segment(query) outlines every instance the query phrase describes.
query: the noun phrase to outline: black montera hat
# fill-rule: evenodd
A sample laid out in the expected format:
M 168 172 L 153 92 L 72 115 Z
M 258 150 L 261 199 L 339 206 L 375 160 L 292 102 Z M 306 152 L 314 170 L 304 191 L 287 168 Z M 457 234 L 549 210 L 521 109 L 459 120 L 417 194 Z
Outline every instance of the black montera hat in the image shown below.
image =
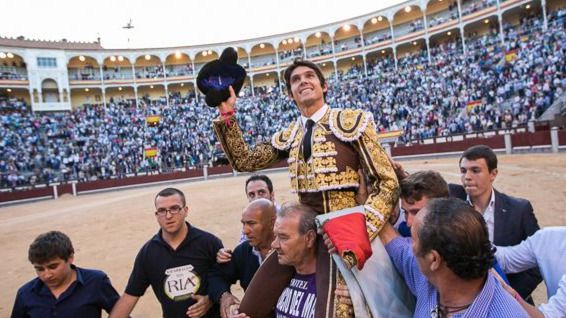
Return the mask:
M 246 72 L 244 68 L 237 64 L 238 55 L 234 48 L 228 46 L 222 53 L 219 59 L 211 61 L 204 65 L 199 72 L 197 79 L 197 85 L 200 91 L 206 96 L 205 100 L 208 106 L 213 107 L 217 107 L 221 102 L 225 101 L 230 97 L 229 86 L 232 86 L 236 95 L 238 94 L 242 87 L 246 76 Z

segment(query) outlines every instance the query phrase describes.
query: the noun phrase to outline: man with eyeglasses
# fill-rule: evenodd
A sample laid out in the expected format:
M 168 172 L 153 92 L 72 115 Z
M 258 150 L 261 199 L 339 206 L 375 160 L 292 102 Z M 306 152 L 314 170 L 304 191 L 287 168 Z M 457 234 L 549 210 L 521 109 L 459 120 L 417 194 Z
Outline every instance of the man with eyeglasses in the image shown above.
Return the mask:
M 185 220 L 189 211 L 184 194 L 180 190 L 173 188 L 166 188 L 158 193 L 154 200 L 156 210 L 155 215 L 160 228 L 157 234 L 142 247 L 137 256 L 125 292 L 112 310 L 110 317 L 127 317 L 132 311 L 140 297 L 144 294 L 150 284 L 156 296 L 161 304 L 164 317 L 218 317 L 218 307 L 213 305 L 208 296 L 208 273 L 216 261 L 216 253 L 222 246 L 221 241 L 215 236 L 193 226 Z

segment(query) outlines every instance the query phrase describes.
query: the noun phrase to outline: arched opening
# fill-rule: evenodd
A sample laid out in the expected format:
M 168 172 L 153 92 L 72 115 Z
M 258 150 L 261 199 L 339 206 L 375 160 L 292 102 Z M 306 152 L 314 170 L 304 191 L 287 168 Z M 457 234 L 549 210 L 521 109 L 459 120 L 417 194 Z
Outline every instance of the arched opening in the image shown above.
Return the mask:
M 445 63 L 450 59 L 462 56 L 463 52 L 463 48 L 461 39 L 460 28 L 455 28 L 450 30 L 441 32 L 435 34 L 430 37 L 429 44 L 431 52 L 431 58 L 434 64 L 441 63 Z
M 398 45 L 396 49 L 397 51 L 398 64 L 401 69 L 412 69 L 416 67 L 421 67 L 425 64 L 428 64 L 428 57 L 425 40 L 423 39 L 419 39 L 411 42 Z
M 133 79 L 133 74 L 131 64 L 128 58 L 121 55 L 116 56 L 115 55 L 105 58 L 103 65 L 103 73 L 105 81 L 121 81 L 126 80 Z
M 323 56 L 332 54 L 332 39 L 327 32 L 316 32 L 308 36 L 306 41 L 306 45 L 307 58 L 311 59 L 311 58 Z
M 334 35 L 335 47 L 336 52 L 342 52 L 362 47 L 360 32 L 357 26 L 350 24 L 346 24 L 336 30 Z
M 0 51 L 0 80 L 28 80 L 27 67 L 22 57 L 14 53 L 7 51 L 9 52 Z
M 364 70 L 363 59 L 361 55 L 349 57 L 337 61 L 337 66 L 340 78 L 347 80 L 358 78 L 364 74 Z
M 86 88 L 71 88 L 71 104 L 73 109 L 85 107 L 89 108 L 92 107 L 102 107 L 103 103 L 102 96 L 102 89 L 95 87 L 90 87 Z
M 137 79 L 158 79 L 164 77 L 163 66 L 159 57 L 154 55 L 146 54 L 138 57 L 135 62 L 135 75 Z
M 503 26 L 506 42 L 519 40 L 524 36 L 529 36 L 542 31 L 544 22 L 543 19 L 541 3 L 537 1 L 531 1 L 533 2 L 526 3 L 520 6 L 512 8 L 502 13 Z
M 495 7 L 497 3 L 497 0 L 484 0 L 480 1 L 474 0 L 462 0 L 461 6 L 462 12 L 462 16 L 467 16 L 467 15 L 476 13 L 490 7 Z M 480 15 L 482 14 L 477 14 Z
M 273 90 L 273 88 L 278 86 L 279 81 L 276 72 L 268 72 L 266 73 L 258 74 L 253 76 L 254 84 L 254 91 L 255 95 L 259 95 L 269 93 Z
M 199 74 L 198 73 L 203 66 L 207 63 L 211 61 L 219 58 L 219 54 L 216 52 L 212 50 L 206 50 L 204 51 L 198 52 L 195 57 L 195 74 Z
M 100 74 L 100 70 L 98 62 L 94 58 L 89 56 L 79 55 L 80 56 L 75 56 L 70 59 L 67 65 L 68 71 L 69 80 L 74 81 L 98 81 L 101 79 Z
M 293 38 L 283 39 L 279 44 L 278 50 L 279 58 L 279 62 L 290 62 L 299 57 L 304 57 L 303 47 L 301 39 L 297 37 L 291 37 Z
M 250 68 L 258 68 L 276 64 L 276 60 L 275 49 L 272 44 L 268 43 L 261 43 L 253 46 L 251 50 L 250 57 L 251 63 Z M 248 64 L 247 62 L 243 64 Z
M 179 106 L 183 104 L 188 104 L 194 101 L 195 95 L 195 88 L 193 82 L 181 82 L 183 83 L 168 84 L 169 100 L 170 106 Z
M 393 53 L 393 49 L 389 47 L 381 50 L 371 52 L 367 54 L 366 59 L 367 67 L 368 71 L 368 75 L 376 75 L 394 71 L 395 69 L 395 62 Z
M 424 29 L 424 19 L 423 14 L 419 6 L 413 5 L 411 6 L 407 6 L 395 13 L 393 21 L 393 28 L 395 37 L 397 41 L 402 41 L 404 36 L 413 33 L 420 31 Z
M 494 15 L 484 19 L 468 24 L 464 26 L 464 33 L 465 37 L 466 45 L 469 50 L 475 50 L 479 49 L 483 47 L 488 47 L 499 44 L 501 40 L 499 33 L 499 24 L 498 17 Z
M 165 63 L 166 67 L 165 72 L 167 77 L 170 78 L 190 76 L 193 75 L 193 71 L 192 64 L 190 57 L 186 54 L 181 52 L 182 51 L 178 51 L 174 53 L 167 56 Z
M 372 18 L 365 22 L 363 30 L 364 40 L 365 45 L 368 46 L 373 44 L 382 42 L 391 39 L 391 33 L 389 21 L 386 17 L 380 15 Z
M 42 98 L 43 102 L 50 103 L 56 103 L 60 102 L 60 98 L 59 94 L 58 85 L 56 81 L 52 79 L 49 78 L 42 81 L 41 88 L 42 86 Z
M 19 113 L 26 113 L 30 111 L 31 107 L 30 95 L 28 90 L 23 88 L 0 88 L 0 114 L 5 113 L 10 113 L 14 112 Z
M 427 3 L 426 10 L 426 17 L 429 30 L 431 28 L 440 29 L 434 27 L 442 25 L 450 21 L 458 20 L 458 6 L 456 0 L 431 0 Z

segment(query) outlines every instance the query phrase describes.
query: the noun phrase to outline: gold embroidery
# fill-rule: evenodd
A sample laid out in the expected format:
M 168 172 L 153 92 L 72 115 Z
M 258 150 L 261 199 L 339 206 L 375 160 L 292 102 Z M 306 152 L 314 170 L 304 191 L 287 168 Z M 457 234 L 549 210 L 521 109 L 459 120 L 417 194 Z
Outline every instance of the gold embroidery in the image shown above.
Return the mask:
M 377 134 L 375 130 L 373 122 L 370 122 L 367 128 L 362 136 L 356 144 L 359 148 L 359 154 L 365 158 L 361 161 L 369 175 L 374 177 L 369 179 L 372 183 L 372 188 L 377 190 L 371 192 L 365 204 L 366 218 L 370 239 L 374 240 L 384 223 L 389 217 L 391 210 L 398 200 L 399 192 L 398 182 L 392 167 L 387 156 L 379 143 Z
M 330 113 L 330 128 L 336 137 L 343 141 L 350 142 L 359 138 L 365 130 L 369 122 L 373 122 L 373 116 L 369 113 L 360 110 L 352 109 L 333 109 Z
M 272 145 L 276 148 L 280 150 L 286 150 L 290 147 L 292 142 L 294 141 L 296 136 L 299 131 L 302 131 L 299 126 L 298 121 L 296 121 L 291 123 L 287 129 L 280 131 L 273 135 L 272 140 Z
M 335 172 L 339 169 L 337 169 L 336 158 L 332 157 L 315 157 L 311 159 L 314 167 L 313 169 L 315 173 Z
M 351 208 L 357 205 L 355 198 L 355 191 L 328 191 L 327 199 L 328 197 L 328 205 L 329 211 L 336 211 L 348 208 Z
M 354 317 L 354 313 L 353 306 L 340 302 L 340 298 L 343 296 L 339 296 L 335 295 L 334 300 L 335 309 L 335 313 L 334 317 L 337 318 L 349 318 Z M 340 273 L 341 272 L 337 272 L 336 281 L 336 286 L 340 285 L 347 286 L 347 285 L 344 279 Z
M 227 158 L 234 169 L 238 171 L 253 171 L 265 168 L 277 160 L 278 156 L 278 151 L 268 143 L 258 143 L 251 151 L 242 136 L 242 133 L 234 117 L 229 119 L 231 123 L 228 127 L 225 122 L 221 120 L 217 120 L 213 121 L 213 127 L 218 138 L 221 143 Z
M 318 143 L 317 142 L 313 143 L 312 152 L 313 157 L 315 157 L 323 155 L 335 155 L 337 154 L 335 144 L 332 142 L 322 142 Z
M 359 177 L 358 173 L 351 168 L 346 166 L 346 171 L 321 174 L 315 174 L 316 183 L 320 190 L 326 190 L 337 189 L 355 186 L 359 186 Z

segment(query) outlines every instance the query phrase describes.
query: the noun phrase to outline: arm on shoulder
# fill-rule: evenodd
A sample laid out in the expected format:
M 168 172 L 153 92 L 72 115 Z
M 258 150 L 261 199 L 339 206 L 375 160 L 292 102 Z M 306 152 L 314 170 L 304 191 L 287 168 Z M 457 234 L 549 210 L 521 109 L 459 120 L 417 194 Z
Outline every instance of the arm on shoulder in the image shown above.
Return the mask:
M 109 318 L 127 318 L 130 314 L 134 308 L 138 301 L 140 297 L 134 296 L 124 293 L 116 303 L 113 308 L 111 314 L 110 312 Z

